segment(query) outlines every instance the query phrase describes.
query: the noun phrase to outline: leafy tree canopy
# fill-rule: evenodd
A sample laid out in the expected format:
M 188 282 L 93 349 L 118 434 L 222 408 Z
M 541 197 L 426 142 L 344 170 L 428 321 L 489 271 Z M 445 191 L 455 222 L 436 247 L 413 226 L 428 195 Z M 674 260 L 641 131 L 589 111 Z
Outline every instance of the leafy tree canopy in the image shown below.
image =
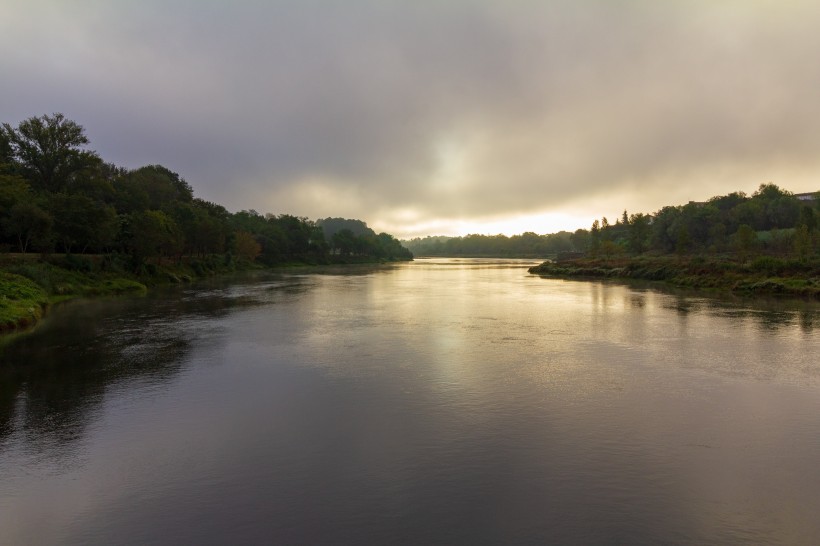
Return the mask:
M 353 236 L 376 236 L 375 232 L 363 221 L 354 219 L 334 218 L 325 218 L 317 221 L 316 224 L 322 228 L 326 240 L 331 240 L 334 235 L 343 230 L 349 230 Z
M 78 174 L 99 164 L 100 158 L 93 152 L 81 148 L 89 143 L 82 126 L 68 119 L 60 112 L 50 116 L 32 117 L 22 121 L 15 129 L 7 123 L 2 124 L 0 140 L 0 153 L 6 154 L 12 163 L 16 164 L 35 189 L 58 192 L 67 188 Z

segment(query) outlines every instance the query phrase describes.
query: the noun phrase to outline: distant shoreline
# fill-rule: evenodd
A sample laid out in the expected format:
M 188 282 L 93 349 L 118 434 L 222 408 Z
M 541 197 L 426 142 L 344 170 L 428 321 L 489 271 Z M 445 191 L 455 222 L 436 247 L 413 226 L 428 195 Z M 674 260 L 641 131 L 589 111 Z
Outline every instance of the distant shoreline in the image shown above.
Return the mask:
M 642 256 L 638 257 L 599 258 L 582 258 L 556 262 L 549 261 L 528 269 L 531 274 L 552 278 L 635 280 L 654 281 L 677 287 L 726 291 L 741 295 L 755 295 L 782 296 L 820 300 L 820 265 L 817 261 L 805 262 L 764 256 L 748 261 L 741 261 L 718 257 L 684 256 L 660 256 L 652 257 Z

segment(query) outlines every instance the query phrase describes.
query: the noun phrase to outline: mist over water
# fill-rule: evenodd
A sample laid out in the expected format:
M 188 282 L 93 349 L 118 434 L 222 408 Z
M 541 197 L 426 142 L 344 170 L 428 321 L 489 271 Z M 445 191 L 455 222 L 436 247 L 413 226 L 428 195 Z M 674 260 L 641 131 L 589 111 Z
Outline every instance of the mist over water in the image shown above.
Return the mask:
M 526 274 L 526 260 L 428 260 L 391 266 L 287 271 L 156 292 L 145 298 L 74 303 L 58 310 L 34 333 L 12 340 L 0 357 L 0 544 L 194 544 L 256 543 L 305 544 L 808 543 L 820 542 L 820 476 L 815 469 L 820 456 L 820 306 L 811 302 L 724 299 L 617 284 L 548 280 Z

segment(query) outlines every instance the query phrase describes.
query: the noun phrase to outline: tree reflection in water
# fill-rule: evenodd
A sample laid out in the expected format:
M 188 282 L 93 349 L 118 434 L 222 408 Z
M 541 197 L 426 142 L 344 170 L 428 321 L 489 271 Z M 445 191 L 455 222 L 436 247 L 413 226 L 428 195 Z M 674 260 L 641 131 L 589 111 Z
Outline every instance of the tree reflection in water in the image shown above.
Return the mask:
M 208 343 L 206 332 L 189 328 L 197 316 L 216 318 L 229 314 L 232 309 L 269 302 L 271 298 L 294 296 L 310 286 L 301 278 L 263 277 L 249 284 L 227 279 L 213 280 L 191 289 L 158 289 L 149 298 L 72 302 L 57 310 L 33 332 L 18 335 L 0 349 L 0 449 L 11 434 L 21 433 L 31 440 L 33 449 L 44 452 L 63 453 L 65 444 L 78 441 L 111 388 L 122 388 L 135 381 L 163 385 L 179 373 L 193 344 Z

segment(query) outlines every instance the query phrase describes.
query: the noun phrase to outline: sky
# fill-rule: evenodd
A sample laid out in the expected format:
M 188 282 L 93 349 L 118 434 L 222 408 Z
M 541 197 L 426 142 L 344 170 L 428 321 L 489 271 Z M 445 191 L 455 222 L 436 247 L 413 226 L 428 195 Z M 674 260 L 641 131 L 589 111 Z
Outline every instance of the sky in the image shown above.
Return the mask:
M 15 125 L 28 117 L 61 112 L 84 127 L 92 148 L 105 160 L 127 168 L 159 163 L 185 177 L 197 196 L 239 210 L 320 218 L 357 218 L 401 238 L 430 235 L 545 233 L 588 227 L 596 217 L 618 218 L 623 211 L 651 213 L 663 207 L 738 191 L 752 192 L 769 181 L 796 193 L 820 190 L 820 2 L 793 0 L 407 0 L 0 0 L 0 121 Z

